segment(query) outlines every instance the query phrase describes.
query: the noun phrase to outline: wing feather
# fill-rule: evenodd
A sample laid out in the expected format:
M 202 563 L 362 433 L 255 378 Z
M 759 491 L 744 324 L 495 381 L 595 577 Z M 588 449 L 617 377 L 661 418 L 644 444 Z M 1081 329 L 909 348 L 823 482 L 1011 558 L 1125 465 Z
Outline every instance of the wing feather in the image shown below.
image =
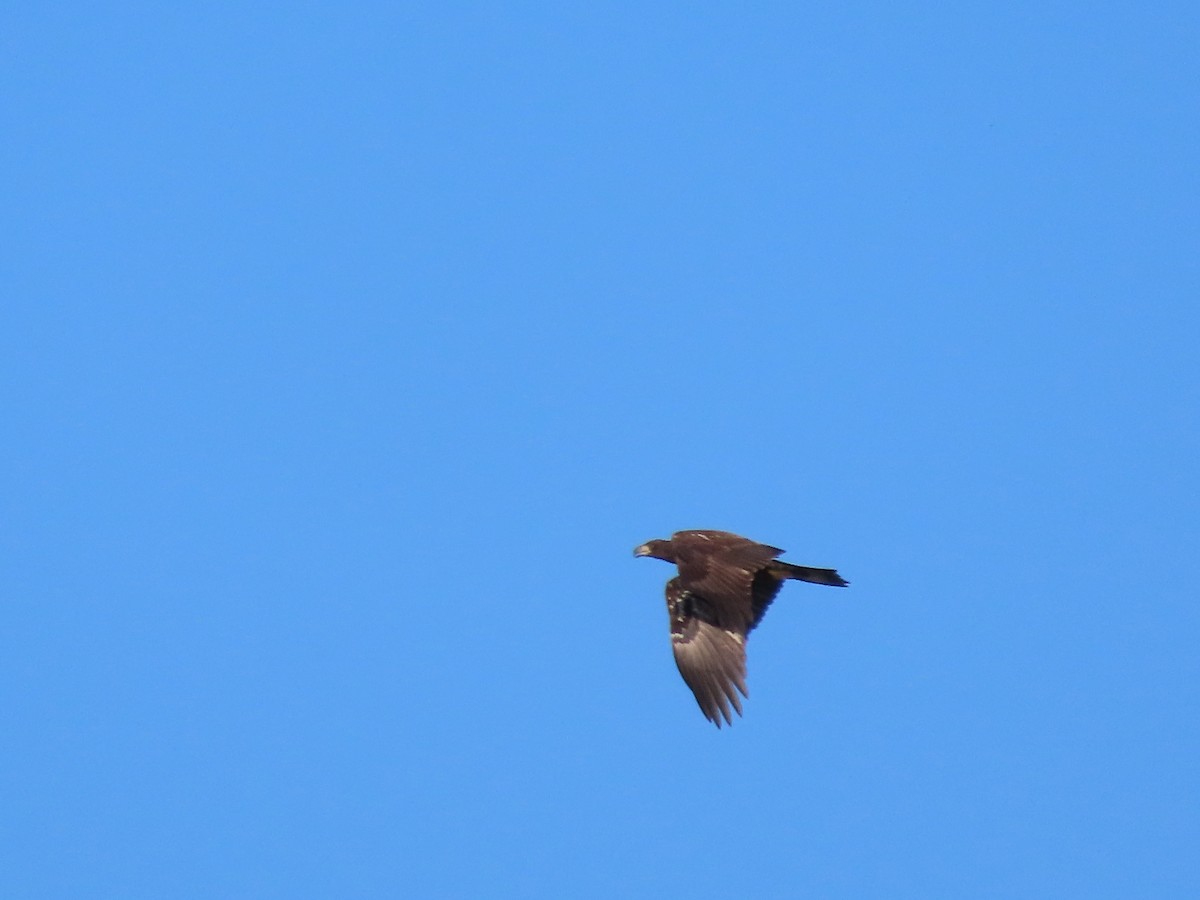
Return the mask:
M 732 724 L 732 713 L 743 714 L 739 694 L 747 697 L 744 642 L 745 635 L 713 621 L 713 611 L 703 599 L 683 587 L 678 577 L 668 582 L 666 594 L 671 623 L 672 649 L 677 666 L 684 681 L 692 691 L 700 708 L 706 717 L 720 728 L 722 719 L 728 724 Z

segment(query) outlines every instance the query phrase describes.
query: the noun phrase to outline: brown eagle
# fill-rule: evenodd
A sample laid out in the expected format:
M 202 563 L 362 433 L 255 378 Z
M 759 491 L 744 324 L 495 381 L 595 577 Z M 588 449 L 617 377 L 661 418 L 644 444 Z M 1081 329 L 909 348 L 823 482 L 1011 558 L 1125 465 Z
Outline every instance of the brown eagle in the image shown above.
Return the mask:
M 743 714 L 738 692 L 747 697 L 745 653 L 746 636 L 757 626 L 786 579 L 842 587 L 848 584 L 835 570 L 794 565 L 775 559 L 785 551 L 723 531 L 690 530 L 677 532 L 669 540 L 651 540 L 634 549 L 635 557 L 649 556 L 677 564 L 679 575 L 666 583 L 666 595 L 674 657 L 682 677 L 692 691 L 705 717 L 721 728 L 721 718 L 732 725 L 730 707 Z

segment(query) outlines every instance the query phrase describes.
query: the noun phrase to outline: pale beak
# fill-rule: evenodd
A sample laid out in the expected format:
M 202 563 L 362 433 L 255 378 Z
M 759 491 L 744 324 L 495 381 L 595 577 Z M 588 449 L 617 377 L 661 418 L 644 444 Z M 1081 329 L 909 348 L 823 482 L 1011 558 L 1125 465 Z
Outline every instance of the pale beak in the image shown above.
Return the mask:
M 635 557 L 642 557 L 651 555 L 648 545 L 643 544 L 635 548 L 633 552 Z

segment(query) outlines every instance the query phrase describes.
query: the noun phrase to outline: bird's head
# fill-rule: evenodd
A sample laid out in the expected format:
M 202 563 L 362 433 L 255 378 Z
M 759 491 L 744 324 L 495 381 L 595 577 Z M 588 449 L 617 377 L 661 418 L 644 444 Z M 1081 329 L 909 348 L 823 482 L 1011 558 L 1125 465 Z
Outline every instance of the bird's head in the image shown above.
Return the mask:
M 671 562 L 676 562 L 671 542 L 667 540 L 655 539 L 642 544 L 635 548 L 633 552 L 635 557 L 651 557 Z

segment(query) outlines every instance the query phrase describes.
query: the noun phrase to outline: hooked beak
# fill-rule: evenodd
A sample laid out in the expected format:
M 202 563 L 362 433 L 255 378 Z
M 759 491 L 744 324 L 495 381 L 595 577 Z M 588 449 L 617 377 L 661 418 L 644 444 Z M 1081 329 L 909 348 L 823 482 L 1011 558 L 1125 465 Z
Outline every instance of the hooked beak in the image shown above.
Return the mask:
M 647 544 L 642 544 L 634 549 L 633 554 L 636 557 L 644 557 L 650 555 L 650 549 Z

